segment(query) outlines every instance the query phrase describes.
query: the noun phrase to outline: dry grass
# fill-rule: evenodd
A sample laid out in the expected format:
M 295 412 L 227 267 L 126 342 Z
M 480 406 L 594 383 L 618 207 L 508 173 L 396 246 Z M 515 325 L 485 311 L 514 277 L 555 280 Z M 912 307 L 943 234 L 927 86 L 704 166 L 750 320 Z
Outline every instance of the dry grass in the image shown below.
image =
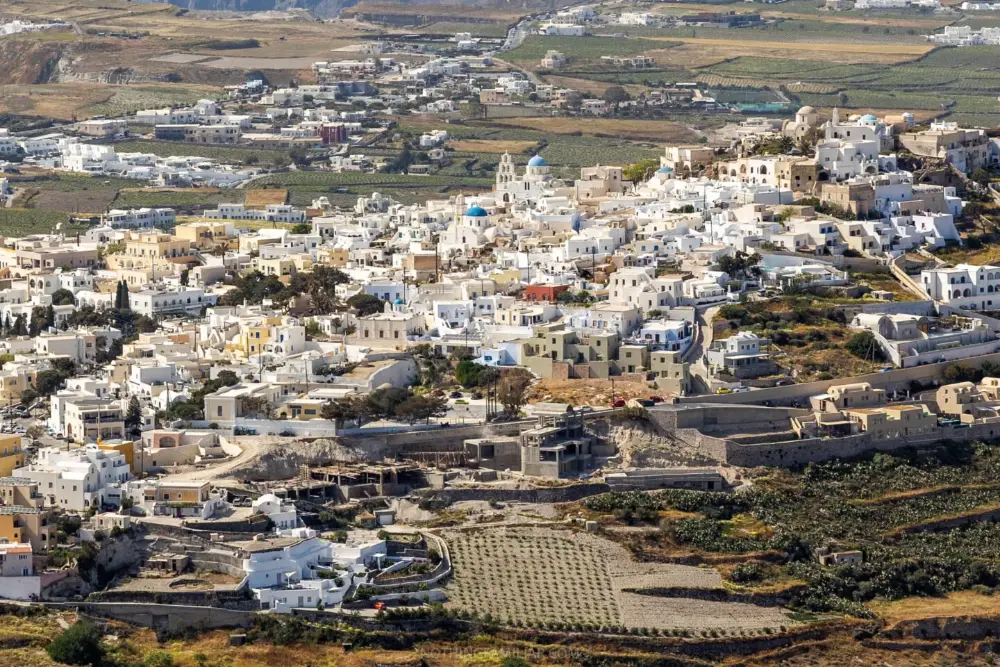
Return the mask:
M 489 121 L 492 126 L 500 125 L 512 127 L 518 127 L 557 134 L 573 134 L 580 133 L 586 135 L 612 137 L 627 139 L 645 140 L 669 143 L 681 143 L 697 141 L 699 135 L 687 127 L 678 123 L 659 121 L 603 119 L 587 119 L 571 117 L 525 117 L 496 119 Z
M 288 193 L 287 189 L 252 189 L 246 191 L 244 205 L 250 208 L 262 208 L 273 204 L 277 205 L 286 203 Z
M 536 142 L 527 140 L 494 140 L 462 139 L 460 140 L 449 140 L 448 145 L 455 150 L 462 152 L 485 153 L 522 153 L 538 144 Z
M 987 596 L 969 591 L 959 591 L 940 598 L 914 597 L 888 602 L 875 602 L 870 605 L 871 609 L 891 623 L 926 618 L 1000 613 L 1000 597 Z
M 363 1 L 343 11 L 341 16 L 354 16 L 359 14 L 370 15 L 377 14 L 436 18 L 440 20 L 457 21 L 462 20 L 456 17 L 464 13 L 473 14 L 479 20 L 489 20 L 493 22 L 513 23 L 525 13 L 514 8 L 508 9 L 494 9 L 487 7 L 480 7 L 470 8 L 468 4 L 455 2 L 425 3 L 368 2 Z
M 850 44 L 775 42 L 728 40 L 701 38 L 670 37 L 666 38 L 650 38 L 684 43 L 671 49 L 675 62 L 682 63 L 691 68 L 707 67 L 727 59 L 743 56 L 813 60 L 852 64 L 894 64 L 913 60 L 929 51 L 930 47 L 918 44 L 892 46 L 877 44 Z
M 612 401 L 612 394 L 617 399 L 645 398 L 657 392 L 644 382 L 627 382 L 616 378 L 612 392 L 612 384 L 610 379 L 580 379 L 560 380 L 548 378 L 540 380 L 532 387 L 528 402 L 557 402 L 578 405 L 609 406 Z

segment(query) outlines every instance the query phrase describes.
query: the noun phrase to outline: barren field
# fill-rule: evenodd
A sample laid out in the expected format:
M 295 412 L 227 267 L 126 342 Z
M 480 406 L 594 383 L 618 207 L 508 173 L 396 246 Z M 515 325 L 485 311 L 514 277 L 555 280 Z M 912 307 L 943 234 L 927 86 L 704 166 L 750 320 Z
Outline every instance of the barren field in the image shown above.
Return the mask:
M 913 60 L 930 51 L 932 46 L 908 44 L 895 46 L 876 44 L 852 44 L 771 42 L 695 38 L 672 37 L 668 38 L 650 38 L 684 43 L 671 49 L 676 63 L 681 63 L 690 68 L 704 67 L 732 58 L 743 56 L 820 60 L 844 63 L 892 64 Z
M 584 405 L 609 406 L 612 400 L 612 393 L 616 399 L 645 398 L 657 392 L 644 382 L 628 382 L 616 379 L 613 393 L 611 379 L 581 379 L 559 380 L 549 378 L 540 380 L 532 386 L 529 402 L 561 402 L 573 405 Z
M 245 191 L 244 205 L 250 208 L 263 208 L 271 204 L 284 204 L 287 199 L 288 191 L 285 189 L 254 189 Z
M 0 112 L 28 115 L 35 115 L 66 120 L 94 115 L 133 112 L 138 109 L 196 101 L 200 97 L 218 95 L 218 88 L 177 84 L 134 85 L 122 86 L 77 82 L 39 85 L 10 85 L 0 86 Z
M 605 82 L 579 78 L 548 75 L 544 77 L 546 82 L 551 84 L 576 90 L 585 93 L 601 97 L 608 88 L 616 84 Z M 645 86 L 635 85 L 625 85 L 623 86 L 630 95 L 636 95 L 640 94 L 646 90 Z
M 449 140 L 448 145 L 449 146 L 460 152 L 483 153 L 521 153 L 530 148 L 537 145 L 537 142 L 526 140 L 492 140 L 463 139 L 459 140 Z
M 874 611 L 891 623 L 908 620 L 914 620 L 926 618 L 992 614 L 1000 613 L 1000 602 L 997 598 L 969 591 L 960 591 L 941 598 L 914 597 L 870 605 Z
M 763 608 L 752 605 L 701 601 L 685 598 L 667 598 L 638 594 L 634 590 L 650 587 L 719 588 L 722 580 L 715 570 L 681 565 L 638 563 L 623 548 L 607 540 L 585 533 L 536 527 L 499 527 L 445 532 L 455 568 L 454 579 L 448 584 L 449 606 L 493 617 L 517 625 L 580 628 L 647 628 L 659 630 L 682 630 L 711 628 L 734 633 L 780 627 L 790 621 L 780 608 Z
M 586 119 L 566 117 L 526 117 L 522 118 L 508 118 L 491 120 L 489 124 L 523 128 L 558 134 L 569 134 L 580 133 L 587 135 L 658 141 L 669 143 L 683 143 L 697 141 L 699 135 L 689 128 L 678 123 L 660 121 L 603 119 Z

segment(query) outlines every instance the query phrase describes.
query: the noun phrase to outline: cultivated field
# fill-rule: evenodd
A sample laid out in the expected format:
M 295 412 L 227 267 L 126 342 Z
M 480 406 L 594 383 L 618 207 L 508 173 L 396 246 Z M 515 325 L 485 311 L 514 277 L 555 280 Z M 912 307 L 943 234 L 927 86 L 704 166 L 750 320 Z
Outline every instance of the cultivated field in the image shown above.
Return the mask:
M 245 191 L 244 205 L 251 208 L 262 208 L 272 204 L 284 204 L 288 196 L 288 191 L 284 189 L 275 188 L 273 189 L 254 189 Z
M 625 139 L 647 140 L 668 143 L 684 143 L 697 141 L 699 135 L 685 125 L 666 121 L 602 119 L 559 117 L 525 117 L 497 119 L 490 122 L 494 125 L 529 129 L 545 133 L 564 134 L 580 134 L 604 137 L 613 137 Z
M 454 579 L 448 584 L 449 606 L 481 615 L 489 614 L 503 622 L 517 625 L 589 629 L 646 628 L 662 631 L 712 628 L 724 632 L 755 631 L 790 623 L 781 609 L 750 605 L 701 601 L 684 598 L 663 598 L 636 592 L 650 588 L 719 588 L 722 580 L 714 570 L 696 567 L 635 562 L 624 548 L 591 534 L 538 527 L 491 527 L 445 531 L 455 570 Z
M 538 144 L 534 141 L 526 140 L 491 140 L 463 139 L 461 140 L 449 140 L 448 145 L 456 151 L 467 152 L 500 153 L 510 152 L 511 153 L 520 153 Z

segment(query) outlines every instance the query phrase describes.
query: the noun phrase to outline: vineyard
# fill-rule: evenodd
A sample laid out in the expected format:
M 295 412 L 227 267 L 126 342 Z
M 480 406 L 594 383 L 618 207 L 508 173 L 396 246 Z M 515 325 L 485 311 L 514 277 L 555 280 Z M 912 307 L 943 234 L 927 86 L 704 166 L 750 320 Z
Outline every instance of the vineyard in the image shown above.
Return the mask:
M 115 208 L 172 207 L 180 211 L 212 208 L 220 204 L 229 203 L 243 203 L 244 191 L 235 189 L 219 190 L 210 188 L 198 189 L 152 190 L 121 190 L 114 202 Z
M 345 173 L 337 173 L 325 171 L 295 171 L 269 175 L 253 181 L 254 188 L 273 186 L 288 187 L 298 186 L 313 187 L 399 187 L 416 187 L 420 188 L 437 187 L 490 187 L 493 180 L 480 178 L 466 178 L 462 179 L 434 176 L 418 176 L 388 173 L 374 173 L 370 174 L 349 172 Z
M 493 619 L 505 625 L 572 630 L 626 632 L 691 636 L 695 629 L 717 636 L 755 634 L 790 624 L 788 615 L 779 608 L 643 594 L 647 589 L 666 588 L 718 589 L 723 581 L 713 569 L 678 565 L 635 562 L 625 550 L 612 542 L 586 533 L 540 528 L 488 528 L 444 533 L 453 557 L 454 575 L 447 587 L 449 606 L 460 612 Z
M 878 454 L 860 461 L 811 464 L 800 472 L 773 470 L 756 474 L 750 492 L 731 495 L 685 491 L 614 494 L 587 499 L 582 504 L 593 513 L 629 524 L 651 526 L 646 533 L 624 533 L 630 548 L 653 557 L 668 557 L 672 554 L 745 554 L 748 562 L 734 574 L 742 585 L 770 585 L 779 580 L 800 580 L 805 586 L 794 598 L 795 605 L 815 611 L 837 610 L 863 616 L 871 613 L 859 604 L 878 598 L 896 599 L 910 595 L 939 595 L 976 586 L 1000 587 L 1000 527 L 990 522 L 935 532 L 920 527 L 931 527 L 943 517 L 988 510 L 1000 504 L 1000 448 L 983 444 L 967 445 L 943 443 L 928 450 Z M 833 571 L 819 567 L 809 552 L 831 541 L 843 549 L 861 549 L 865 555 L 865 563 Z M 771 567 L 752 564 L 758 553 L 781 553 L 786 565 Z M 673 512 L 676 518 L 662 519 L 664 512 Z

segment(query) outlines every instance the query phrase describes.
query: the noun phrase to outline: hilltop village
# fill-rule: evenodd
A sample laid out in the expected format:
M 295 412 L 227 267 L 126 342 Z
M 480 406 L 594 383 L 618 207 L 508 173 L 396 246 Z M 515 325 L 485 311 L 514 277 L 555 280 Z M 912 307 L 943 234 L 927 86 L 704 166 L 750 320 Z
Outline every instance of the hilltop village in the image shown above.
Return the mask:
M 736 28 L 767 23 L 759 14 L 718 13 L 675 18 L 574 7 L 517 22 L 502 39 L 461 32 L 434 46 L 369 39 L 352 59 L 313 62 L 309 82 L 274 83 L 252 73 L 215 98 L 29 127 L 19 120 L 0 130 L 0 592 L 4 615 L 69 614 L 109 656 L 140 626 L 153 630 L 158 644 L 224 629 L 228 649 L 309 642 L 400 650 L 428 641 L 495 639 L 503 653 L 519 642 L 598 637 L 616 650 L 670 655 L 691 666 L 798 644 L 827 633 L 856 647 L 904 651 L 922 640 L 961 654 L 952 636 L 986 641 L 997 621 L 967 615 L 959 631 L 906 616 L 905 602 L 932 600 L 949 612 L 986 608 L 1000 584 L 995 444 L 1000 438 L 1000 256 L 996 255 L 1000 140 L 992 131 L 905 110 L 870 113 L 835 106 L 770 109 L 716 99 L 701 83 L 672 82 L 640 97 L 612 88 L 587 96 L 502 60 L 531 34 L 581 39 L 606 25 Z M 738 120 L 645 145 L 554 151 L 546 140 L 471 136 L 483 119 L 519 119 L 527 108 L 543 120 L 620 121 L 633 112 L 744 113 Z M 70 194 L 92 206 L 108 190 L 103 212 L 24 222 L 34 203 Z M 931 40 L 971 47 L 994 38 L 951 26 Z M 605 54 L 600 65 L 638 71 L 656 66 L 649 56 Z M 73 29 L 53 15 L 51 23 L 4 23 L 11 35 Z M 598 649 L 581 645 L 582 657 L 542 656 L 552 664 L 596 664 Z M 548 72 L 568 68 L 568 56 L 548 48 L 538 65 Z M 929 12 L 953 11 L 932 2 L 912 4 Z

